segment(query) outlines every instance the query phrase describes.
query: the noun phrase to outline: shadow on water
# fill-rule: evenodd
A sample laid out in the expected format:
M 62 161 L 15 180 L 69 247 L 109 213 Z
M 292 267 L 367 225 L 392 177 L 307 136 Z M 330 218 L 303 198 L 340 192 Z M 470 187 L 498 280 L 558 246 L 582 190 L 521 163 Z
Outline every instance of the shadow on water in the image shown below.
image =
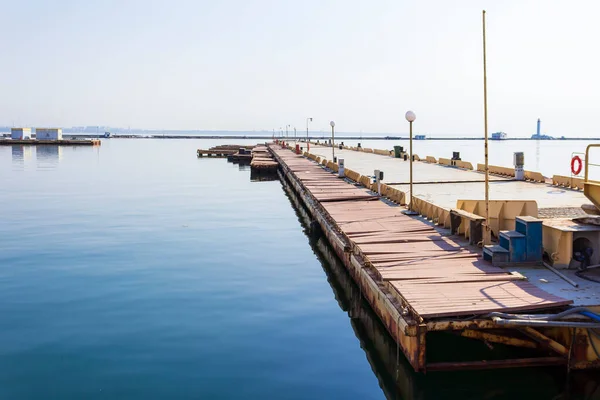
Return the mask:
M 284 180 L 282 184 L 295 211 L 312 248 L 322 265 L 334 295 L 340 307 L 349 316 L 351 325 L 384 394 L 387 399 L 439 399 L 443 398 L 478 399 L 583 399 L 587 400 L 600 399 L 600 373 L 583 371 L 572 372 L 569 376 L 563 368 L 530 368 L 472 371 L 440 372 L 424 374 L 416 373 L 398 349 L 394 341 L 367 302 L 339 259 L 324 238 L 314 238 L 310 231 L 311 216 Z M 444 352 L 462 351 L 457 340 L 464 339 L 450 335 L 429 347 L 429 351 Z

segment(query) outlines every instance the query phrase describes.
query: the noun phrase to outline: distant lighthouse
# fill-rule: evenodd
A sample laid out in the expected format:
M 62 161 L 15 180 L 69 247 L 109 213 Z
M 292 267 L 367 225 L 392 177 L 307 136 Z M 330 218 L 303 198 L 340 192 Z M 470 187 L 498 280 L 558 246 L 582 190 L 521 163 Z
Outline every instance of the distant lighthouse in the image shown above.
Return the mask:
M 537 130 L 536 134 L 532 135 L 531 138 L 531 139 L 535 139 L 550 140 L 555 139 L 552 137 L 544 134 L 543 136 L 541 133 L 541 121 L 538 117 L 537 124 Z

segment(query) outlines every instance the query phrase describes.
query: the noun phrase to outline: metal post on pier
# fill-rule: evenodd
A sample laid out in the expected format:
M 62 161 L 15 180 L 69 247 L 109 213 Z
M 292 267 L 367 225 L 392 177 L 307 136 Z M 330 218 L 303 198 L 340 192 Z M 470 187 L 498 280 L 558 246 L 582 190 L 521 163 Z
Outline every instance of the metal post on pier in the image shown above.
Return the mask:
M 331 136 L 332 140 L 331 139 L 332 151 L 332 162 L 336 162 L 335 157 L 335 150 L 334 133 L 335 121 L 330 121 L 330 124 L 332 132 Z
M 406 120 L 408 121 L 410 126 L 409 146 L 409 150 L 410 164 L 409 162 L 410 170 L 410 190 L 409 207 L 408 207 L 410 211 L 414 211 L 413 208 L 414 204 L 412 198 L 413 200 L 413 131 L 412 127 L 413 123 L 416 119 L 416 114 L 412 111 L 407 111 L 405 115 Z
M 491 239 L 489 215 L 489 176 L 488 153 L 488 124 L 487 101 L 487 76 L 486 53 L 486 23 L 485 16 L 486 12 L 484 9 L 482 12 L 483 40 L 483 75 L 484 97 L 484 144 L 485 176 L 485 226 L 483 234 L 483 245 L 491 244 Z
M 311 150 L 310 149 L 309 140 L 309 120 L 311 123 L 313 119 L 312 117 L 308 117 L 306 120 L 306 135 L 307 151 Z

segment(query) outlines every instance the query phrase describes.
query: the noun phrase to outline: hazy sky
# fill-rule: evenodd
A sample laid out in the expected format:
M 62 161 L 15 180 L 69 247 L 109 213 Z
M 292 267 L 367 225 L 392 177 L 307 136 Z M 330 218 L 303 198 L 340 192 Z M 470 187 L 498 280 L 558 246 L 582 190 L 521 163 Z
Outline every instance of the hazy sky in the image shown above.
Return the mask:
M 556 136 L 600 135 L 594 119 L 600 108 L 599 1 L 465 1 L 341 0 L 265 1 L 258 0 L 180 1 L 104 1 L 57 1 L 0 0 L 3 17 L 0 26 L 0 124 L 37 126 L 105 125 L 154 129 L 269 130 L 289 124 L 305 131 L 306 117 L 315 117 L 311 130 L 327 129 L 332 118 L 339 132 L 406 132 L 405 110 L 413 109 L 417 116 L 415 131 L 428 134 L 483 135 L 483 113 L 481 11 L 487 9 L 489 132 L 503 130 L 513 137 L 534 134 L 536 119 L 540 116 L 544 132 Z

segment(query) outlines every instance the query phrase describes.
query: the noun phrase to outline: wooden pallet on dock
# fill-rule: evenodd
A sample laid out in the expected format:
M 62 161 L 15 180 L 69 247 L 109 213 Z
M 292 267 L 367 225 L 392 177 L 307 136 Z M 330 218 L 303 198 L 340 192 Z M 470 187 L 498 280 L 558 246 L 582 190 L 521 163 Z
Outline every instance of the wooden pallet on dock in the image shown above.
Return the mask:
M 201 158 L 202 157 L 206 156 L 207 157 L 226 157 L 230 155 L 234 154 L 238 151 L 236 150 L 223 150 L 219 149 L 215 150 L 211 149 L 207 150 L 199 149 L 197 151 L 197 157 Z

